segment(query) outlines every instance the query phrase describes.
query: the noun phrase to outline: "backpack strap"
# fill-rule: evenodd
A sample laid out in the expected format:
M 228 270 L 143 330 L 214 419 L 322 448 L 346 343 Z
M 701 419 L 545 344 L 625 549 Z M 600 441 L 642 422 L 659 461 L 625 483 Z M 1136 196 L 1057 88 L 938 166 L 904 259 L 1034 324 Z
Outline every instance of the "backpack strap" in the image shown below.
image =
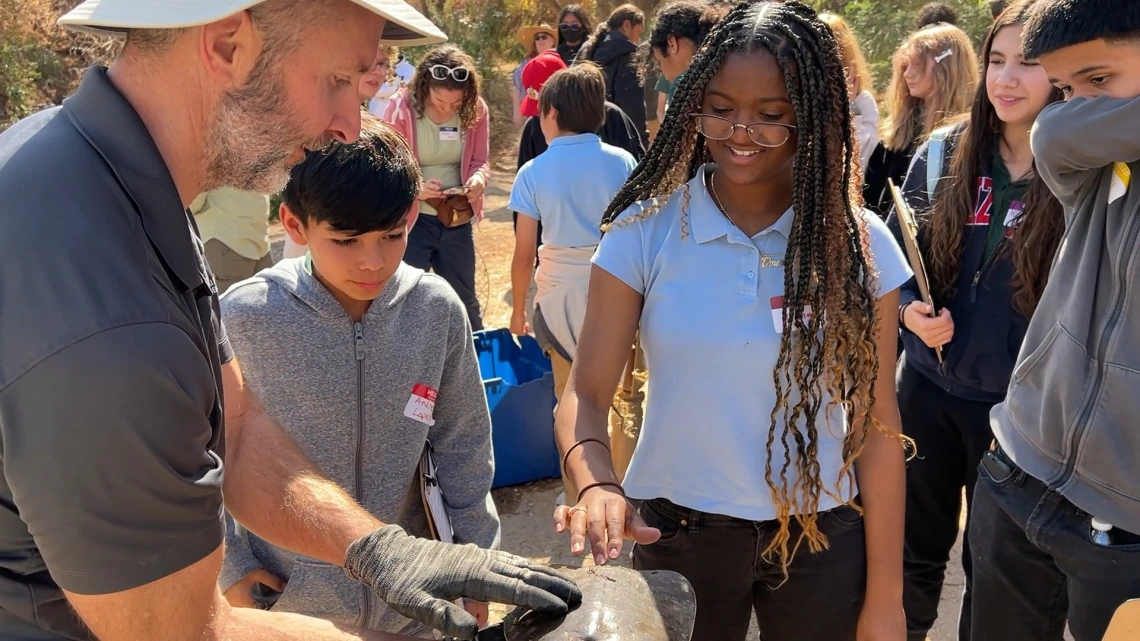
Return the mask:
M 936 130 L 931 134 L 928 148 L 927 163 L 927 194 L 928 200 L 933 200 L 938 181 L 942 175 L 946 142 L 956 126 L 946 126 Z

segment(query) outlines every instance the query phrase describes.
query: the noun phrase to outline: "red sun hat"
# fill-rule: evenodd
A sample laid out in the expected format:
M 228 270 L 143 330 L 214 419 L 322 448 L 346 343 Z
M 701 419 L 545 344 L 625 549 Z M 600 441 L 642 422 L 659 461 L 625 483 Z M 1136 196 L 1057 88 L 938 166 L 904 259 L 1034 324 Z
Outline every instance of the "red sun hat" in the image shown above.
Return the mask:
M 524 94 L 520 109 L 521 114 L 525 117 L 539 116 L 539 94 L 543 86 L 550 77 L 567 66 L 557 51 L 552 49 L 538 55 L 525 65 L 521 75 Z

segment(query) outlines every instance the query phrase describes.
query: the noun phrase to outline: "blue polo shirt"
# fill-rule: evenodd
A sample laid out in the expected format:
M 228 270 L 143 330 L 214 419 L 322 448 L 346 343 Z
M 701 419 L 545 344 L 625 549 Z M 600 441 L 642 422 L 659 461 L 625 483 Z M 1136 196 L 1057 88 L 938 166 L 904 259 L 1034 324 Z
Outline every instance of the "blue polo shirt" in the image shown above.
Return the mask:
M 633 156 L 625 150 L 603 143 L 597 135 L 589 133 L 556 138 L 545 152 L 523 165 L 517 174 L 510 198 L 509 209 L 537 220 L 542 224 L 541 244 L 554 247 L 591 247 L 598 244 L 600 237 L 600 221 L 606 209 L 637 164 Z
M 715 205 L 706 188 L 703 168 L 690 183 L 688 225 L 681 225 L 681 192 L 675 193 L 658 213 L 606 233 L 593 262 L 645 297 L 639 330 L 650 376 L 642 433 L 624 482 L 627 495 L 641 499 L 664 498 L 693 509 L 763 522 L 778 517 L 764 476 L 770 419 L 776 400 L 773 378 L 782 338 L 776 326 L 783 312 L 776 305 L 783 293 L 784 275 L 783 260 L 794 215 L 790 209 L 774 225 L 750 238 L 732 224 Z M 848 483 L 839 483 L 847 424 L 841 408 L 821 409 L 818 427 L 820 477 L 832 493 L 847 501 L 852 495 Z M 876 296 L 900 287 L 911 275 L 907 260 L 880 218 L 865 212 L 872 263 L 877 268 Z M 782 466 L 784 451 L 778 437 L 770 454 L 776 471 Z M 821 495 L 818 510 L 823 511 L 840 505 L 834 496 Z M 793 443 L 793 462 L 787 478 L 789 489 L 796 481 Z

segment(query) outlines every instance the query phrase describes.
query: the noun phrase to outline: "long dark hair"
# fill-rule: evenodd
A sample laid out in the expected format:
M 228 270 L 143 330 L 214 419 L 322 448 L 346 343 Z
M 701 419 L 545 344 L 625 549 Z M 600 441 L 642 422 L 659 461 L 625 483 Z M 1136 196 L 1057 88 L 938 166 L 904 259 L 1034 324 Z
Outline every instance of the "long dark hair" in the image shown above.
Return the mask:
M 590 39 L 583 47 L 579 56 L 579 60 L 593 60 L 595 51 L 608 33 L 619 30 L 627 20 L 633 25 L 645 24 L 645 13 L 639 8 L 632 4 L 624 4 L 613 10 L 607 20 L 599 25 Z
M 410 86 L 412 103 L 418 117 L 422 118 L 432 88 L 439 88 L 464 91 L 464 96 L 459 111 L 462 129 L 467 130 L 473 128 L 481 115 L 480 96 L 481 79 L 474 61 L 471 57 L 456 46 L 444 44 L 434 48 L 426 54 L 417 67 Z M 467 69 L 469 76 L 466 82 L 458 82 L 449 77 L 444 80 L 435 80 L 431 75 L 430 68 L 435 65 L 442 65 L 452 68 L 462 66 Z
M 874 266 L 869 263 L 867 232 L 853 162 L 852 122 L 843 62 L 832 31 L 809 6 L 794 0 L 784 3 L 743 3 L 734 8 L 710 33 L 678 85 L 670 108 L 649 152 L 604 213 L 602 230 L 635 223 L 653 214 L 678 191 L 682 191 L 682 229 L 688 229 L 686 184 L 711 157 L 691 115 L 701 111 L 707 83 L 718 73 L 727 56 L 736 53 L 771 52 L 784 72 L 784 82 L 797 119 L 798 137 L 793 174 L 794 216 L 786 251 L 784 283 L 785 325 L 773 378 L 776 400 L 768 424 L 755 426 L 768 433 L 765 479 L 777 512 L 779 528 L 764 553 L 777 556 L 785 569 L 803 541 L 815 552 L 828 546 L 819 528 L 817 511 L 821 494 L 842 500 L 842 487 L 853 488 L 853 463 L 862 451 L 870 429 L 888 430 L 873 418 L 875 380 L 879 376 L 875 325 Z M 821 479 L 818 460 L 819 432 L 828 430 L 824 413 L 836 403 L 843 409 L 850 427 L 844 438 L 842 471 L 836 479 Z M 774 470 L 772 449 L 778 437 L 785 447 L 781 469 Z M 640 202 L 641 210 L 618 220 L 618 215 Z M 790 525 L 793 519 L 803 528 L 794 541 Z M 787 481 L 794 458 L 795 482 Z
M 999 142 L 1003 125 L 990 100 L 984 83 L 980 83 L 969 119 L 961 127 L 958 142 L 935 195 L 933 206 L 926 222 L 931 237 L 927 260 L 934 294 L 939 301 L 947 301 L 955 295 L 957 279 L 960 275 L 964 228 L 968 218 L 976 209 L 977 183 L 983 167 Z M 1025 197 L 1025 209 L 1012 243 L 1004 243 L 999 251 L 1010 252 L 1014 267 L 1012 303 L 1015 309 L 1027 318 L 1031 317 L 1045 287 L 1050 266 L 1064 229 L 1063 208 L 1039 176 L 1035 172 Z M 982 64 L 987 65 L 995 36 L 1001 29 L 1022 24 L 1032 3 L 1019 0 L 1008 7 L 987 32 L 982 48 Z M 1063 95 L 1054 88 L 1051 101 L 1061 100 Z
M 569 46 L 564 40 L 561 28 L 562 22 L 567 15 L 574 15 L 581 24 L 582 34 L 582 39 L 580 43 L 585 41 L 589 37 L 592 27 L 591 21 L 588 14 L 582 6 L 576 4 L 572 4 L 563 8 L 559 15 L 557 28 L 558 30 L 558 36 L 557 45 L 562 46 L 564 45 Z

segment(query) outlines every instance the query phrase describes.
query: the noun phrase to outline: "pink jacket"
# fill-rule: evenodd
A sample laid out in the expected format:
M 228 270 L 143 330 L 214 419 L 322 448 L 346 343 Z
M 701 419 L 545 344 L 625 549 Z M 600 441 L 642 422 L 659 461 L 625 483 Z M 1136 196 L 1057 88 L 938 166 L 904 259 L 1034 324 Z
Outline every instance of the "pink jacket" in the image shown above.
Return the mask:
M 481 174 L 485 183 L 489 185 L 491 173 L 489 141 L 489 109 L 485 101 L 480 96 L 479 101 L 480 116 L 473 127 L 463 132 L 463 147 L 460 170 L 461 178 L 465 183 L 477 173 Z M 390 101 L 382 119 L 393 126 L 407 141 L 418 158 L 415 135 L 416 129 L 416 115 L 408 88 L 403 88 Z M 483 218 L 484 196 L 471 200 L 476 222 Z M 419 212 L 419 200 L 413 206 L 409 220 L 410 229 Z

